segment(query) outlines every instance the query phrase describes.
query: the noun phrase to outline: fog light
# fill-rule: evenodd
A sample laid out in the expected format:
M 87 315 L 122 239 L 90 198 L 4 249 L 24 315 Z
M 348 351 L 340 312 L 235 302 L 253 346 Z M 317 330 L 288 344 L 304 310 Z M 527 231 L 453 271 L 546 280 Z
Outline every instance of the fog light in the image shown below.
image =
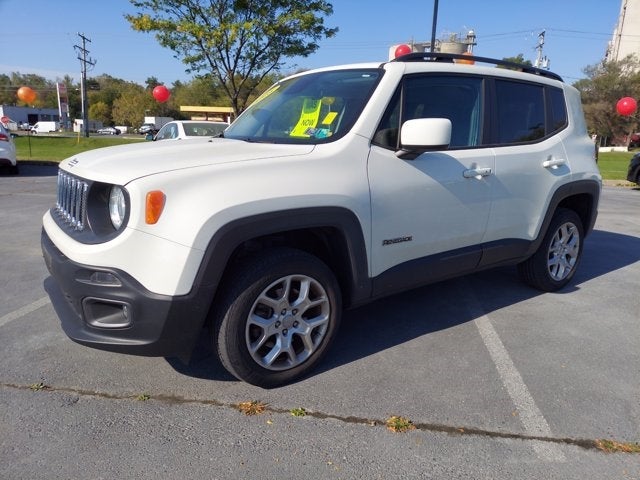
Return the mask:
M 105 286 L 120 287 L 122 284 L 118 277 L 114 274 L 106 271 L 98 271 L 86 269 L 76 271 L 76 280 L 82 283 L 99 286 Z
M 90 278 L 90 282 L 96 284 L 100 285 L 121 286 L 121 283 L 117 277 L 111 273 L 107 272 L 94 272 Z

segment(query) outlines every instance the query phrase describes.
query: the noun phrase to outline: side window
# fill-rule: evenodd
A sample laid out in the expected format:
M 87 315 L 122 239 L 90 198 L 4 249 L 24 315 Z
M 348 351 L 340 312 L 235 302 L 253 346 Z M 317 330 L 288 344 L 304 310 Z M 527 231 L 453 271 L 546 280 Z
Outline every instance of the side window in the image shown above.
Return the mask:
M 544 86 L 538 85 L 501 80 L 496 80 L 495 84 L 497 104 L 497 143 L 506 144 L 534 141 L 545 136 Z
M 183 128 L 186 136 L 197 136 L 198 134 L 197 127 L 192 124 L 184 124 L 183 122 Z
M 396 151 L 399 147 L 398 143 L 399 137 L 400 115 L 400 99 L 401 88 L 398 88 L 394 94 L 385 112 L 373 138 L 372 143 L 385 148 L 390 148 Z
M 563 92 L 560 88 L 549 88 L 550 109 L 551 121 L 551 131 L 556 132 L 564 128 L 567 124 L 567 116 L 566 105 Z
M 477 146 L 481 143 L 482 115 L 482 89 L 483 81 L 480 77 L 447 75 L 412 75 L 404 79 L 401 91 L 396 92 L 384 115 L 372 142 L 383 147 L 397 148 L 399 126 L 406 121 L 419 118 L 448 118 L 452 124 L 452 135 L 450 148 L 459 148 Z

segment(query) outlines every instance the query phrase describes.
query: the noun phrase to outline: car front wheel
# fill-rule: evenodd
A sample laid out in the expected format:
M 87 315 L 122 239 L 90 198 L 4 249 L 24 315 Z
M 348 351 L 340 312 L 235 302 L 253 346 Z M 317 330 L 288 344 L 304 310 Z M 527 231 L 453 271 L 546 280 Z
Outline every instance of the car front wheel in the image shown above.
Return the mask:
M 552 292 L 561 289 L 571 280 L 575 273 L 581 257 L 583 246 L 584 230 L 579 216 L 572 210 L 561 208 L 554 215 L 544 238 L 536 253 L 526 261 L 518 265 L 519 274 L 524 281 L 534 287 L 543 291 Z
M 214 316 L 214 340 L 221 363 L 234 376 L 249 383 L 266 388 L 276 387 L 290 382 L 300 377 L 313 368 L 326 352 L 337 332 L 341 315 L 341 297 L 337 282 L 331 270 L 316 257 L 305 252 L 287 248 L 279 248 L 267 252 L 244 266 L 236 269 L 226 281 L 227 288 L 217 306 Z

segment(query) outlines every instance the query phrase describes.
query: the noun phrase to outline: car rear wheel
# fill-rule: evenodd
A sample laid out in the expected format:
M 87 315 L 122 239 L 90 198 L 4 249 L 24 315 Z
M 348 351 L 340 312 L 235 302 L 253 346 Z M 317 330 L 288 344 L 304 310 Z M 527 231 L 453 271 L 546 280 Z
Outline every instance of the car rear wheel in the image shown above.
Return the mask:
M 574 276 L 582 254 L 584 231 L 580 217 L 572 210 L 561 208 L 554 215 L 544 238 L 536 253 L 526 261 L 518 265 L 518 270 L 521 277 L 525 282 L 538 289 L 549 292 L 556 291 L 564 287 Z
M 220 300 L 214 314 L 214 341 L 220 361 L 227 370 L 237 378 L 257 386 L 268 388 L 286 384 L 300 377 L 313 368 L 326 352 L 337 332 L 341 315 L 341 298 L 338 284 L 331 270 L 319 259 L 305 252 L 287 248 L 279 248 L 267 252 L 250 263 L 236 269 L 225 283 L 230 286 Z

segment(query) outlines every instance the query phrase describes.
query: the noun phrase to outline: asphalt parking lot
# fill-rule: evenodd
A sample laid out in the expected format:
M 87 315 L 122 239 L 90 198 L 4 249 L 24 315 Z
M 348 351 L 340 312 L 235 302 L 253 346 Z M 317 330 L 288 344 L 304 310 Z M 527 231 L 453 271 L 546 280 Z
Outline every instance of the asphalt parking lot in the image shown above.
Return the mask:
M 51 286 L 40 252 L 41 216 L 55 201 L 56 167 L 24 165 L 19 176 L 0 176 L 0 460 L 2 479 L 218 478 L 379 479 L 399 478 L 538 479 L 640 479 L 640 454 L 605 453 L 597 448 L 597 440 L 609 439 L 624 445 L 640 441 L 640 189 L 604 187 L 596 230 L 586 241 L 582 264 L 571 286 L 557 294 L 541 294 L 519 282 L 514 268 L 503 268 L 401 294 L 346 313 L 336 344 L 318 369 L 307 379 L 280 389 L 264 390 L 233 380 L 202 347 L 189 366 L 167 359 L 126 356 L 93 350 L 73 343 L 64 335 L 45 290 Z M 390 416 L 405 416 L 416 429 L 396 434 L 384 426 Z M 253 401 L 265 405 L 264 413 L 248 416 L 238 411 L 238 403 Z

